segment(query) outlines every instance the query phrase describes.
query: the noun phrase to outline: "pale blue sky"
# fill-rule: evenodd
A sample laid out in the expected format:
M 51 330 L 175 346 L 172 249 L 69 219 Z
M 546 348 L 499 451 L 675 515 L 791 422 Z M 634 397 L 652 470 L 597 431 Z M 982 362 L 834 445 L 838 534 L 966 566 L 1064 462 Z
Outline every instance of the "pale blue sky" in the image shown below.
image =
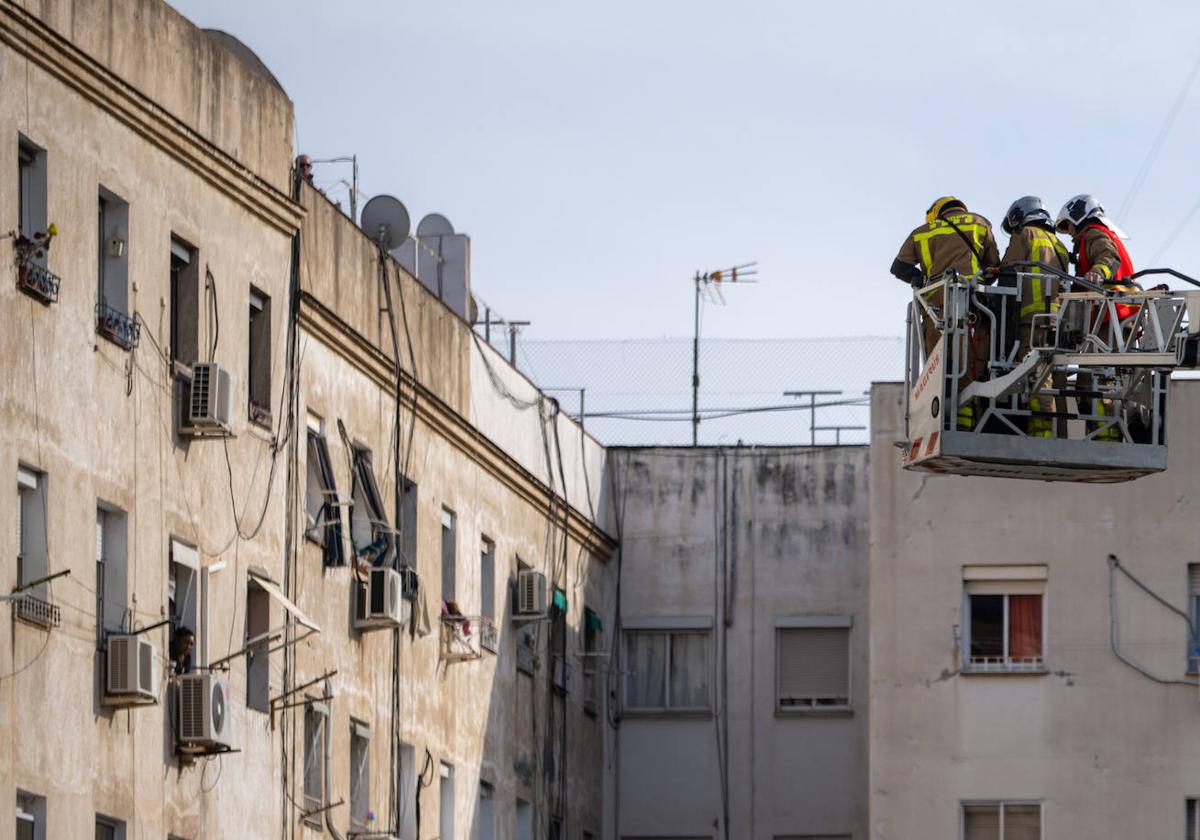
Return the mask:
M 299 146 L 316 158 L 357 152 L 364 193 L 393 193 L 416 219 L 436 210 L 473 238 L 473 287 L 505 316 L 533 320 L 528 338 L 690 336 L 692 271 L 758 259 L 763 282 L 728 293 L 729 307 L 706 312 L 705 335 L 743 338 L 901 333 L 906 288 L 886 273 L 899 244 L 937 194 L 955 193 L 997 223 L 1013 197 L 1041 193 L 1054 211 L 1075 192 L 1094 191 L 1115 215 L 1200 52 L 1200 3 L 1183 1 L 1058 3 L 627 2 L 369 2 L 182 0 L 174 4 L 200 26 L 225 29 L 256 51 L 295 101 Z M 1130 213 L 1120 217 L 1135 264 L 1145 267 L 1199 198 L 1200 85 L 1197 81 Z M 1200 274 L 1200 213 L 1160 262 Z M 340 172 L 325 168 L 317 181 L 333 180 Z

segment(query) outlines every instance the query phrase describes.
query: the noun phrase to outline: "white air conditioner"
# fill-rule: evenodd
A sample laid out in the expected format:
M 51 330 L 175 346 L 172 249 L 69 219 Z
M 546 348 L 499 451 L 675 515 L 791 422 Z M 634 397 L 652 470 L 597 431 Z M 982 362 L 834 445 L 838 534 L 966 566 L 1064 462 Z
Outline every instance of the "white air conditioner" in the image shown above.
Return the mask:
M 230 432 L 232 395 L 233 387 L 231 375 L 217 364 L 199 363 L 192 366 L 192 380 L 186 414 L 188 431 L 198 434 L 226 434 Z
M 114 635 L 108 637 L 106 648 L 106 683 L 104 705 L 122 705 L 157 700 L 158 669 L 157 653 L 153 644 L 145 637 L 134 635 Z
M 357 605 L 355 625 L 359 628 L 386 627 L 394 627 L 403 626 L 409 617 L 411 605 L 404 597 L 403 579 L 400 573 L 388 567 L 374 567 L 369 570 L 366 583 L 356 581 L 357 591 Z
M 547 597 L 546 578 L 542 573 L 532 570 L 519 571 L 517 585 L 517 599 L 516 612 L 518 616 L 539 616 L 545 614 L 547 610 Z
M 178 691 L 178 739 L 181 750 L 188 752 L 217 752 L 232 747 L 230 733 L 231 729 L 228 682 L 211 673 L 191 673 L 179 676 Z

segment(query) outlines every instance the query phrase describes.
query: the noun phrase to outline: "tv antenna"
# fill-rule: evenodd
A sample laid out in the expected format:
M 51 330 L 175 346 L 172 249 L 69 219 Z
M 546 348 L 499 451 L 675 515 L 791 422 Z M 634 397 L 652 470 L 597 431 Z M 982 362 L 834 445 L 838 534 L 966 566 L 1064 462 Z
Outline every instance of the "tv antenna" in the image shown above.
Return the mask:
M 408 237 L 410 229 L 410 218 L 407 210 L 399 200 L 389 195 L 376 195 L 364 206 L 360 222 L 362 230 L 377 243 L 383 251 L 387 252 L 404 242 Z
M 346 185 L 350 187 L 350 216 L 352 220 L 357 219 L 357 204 L 359 196 L 358 181 L 358 172 L 357 155 L 333 157 L 324 159 L 311 159 L 312 164 L 341 163 L 350 163 L 352 168 L 351 182 L 353 183 Z
M 725 305 L 724 295 L 721 290 L 722 283 L 757 283 L 757 261 L 721 269 L 704 272 L 697 271 L 694 276 L 695 294 L 692 386 L 693 396 L 692 416 L 693 438 L 693 446 L 698 446 L 698 432 L 700 421 L 698 402 L 700 378 L 699 373 L 700 312 L 702 295 L 715 305 Z

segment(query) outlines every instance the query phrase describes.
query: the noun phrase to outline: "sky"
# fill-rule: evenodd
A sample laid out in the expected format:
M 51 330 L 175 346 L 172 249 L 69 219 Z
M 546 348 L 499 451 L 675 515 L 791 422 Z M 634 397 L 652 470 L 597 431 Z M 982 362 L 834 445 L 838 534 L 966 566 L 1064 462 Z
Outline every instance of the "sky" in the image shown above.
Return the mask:
M 531 321 L 528 339 L 641 338 L 691 335 L 693 272 L 758 261 L 759 283 L 725 290 L 726 306 L 706 306 L 703 335 L 728 338 L 792 338 L 902 334 L 907 288 L 887 273 L 894 255 L 935 196 L 954 193 L 993 221 L 1003 250 L 999 221 L 1013 198 L 1042 195 L 1053 212 L 1077 192 L 1095 193 L 1128 234 L 1135 266 L 1166 265 L 1200 276 L 1200 173 L 1193 157 L 1200 141 L 1200 82 L 1187 86 L 1199 59 L 1200 3 L 1168 0 L 967 4 L 767 2 L 534 2 L 314 2 L 310 0 L 177 0 L 174 5 L 197 24 L 233 33 L 261 57 L 296 104 L 297 149 L 317 158 L 358 154 L 361 193 L 397 195 L 415 220 L 438 211 L 472 239 L 472 289 L 507 319 Z M 315 173 L 319 185 L 347 177 L 349 171 L 325 164 Z M 1156 143 L 1179 96 L 1187 93 L 1166 136 Z M 1196 212 L 1155 264 L 1160 248 Z M 1158 152 L 1144 178 L 1138 174 L 1154 148 Z

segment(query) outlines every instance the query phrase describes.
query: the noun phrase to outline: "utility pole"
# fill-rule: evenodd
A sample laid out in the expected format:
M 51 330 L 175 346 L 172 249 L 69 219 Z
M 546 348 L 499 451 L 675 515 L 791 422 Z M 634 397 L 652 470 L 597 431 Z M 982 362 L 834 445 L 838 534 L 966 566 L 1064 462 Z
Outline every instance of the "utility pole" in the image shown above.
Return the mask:
M 805 396 L 809 397 L 810 423 L 810 446 L 815 446 L 815 431 L 819 429 L 815 424 L 815 412 L 817 407 L 816 400 L 816 396 L 839 395 L 843 392 L 839 390 L 809 390 L 807 391 L 792 391 L 784 392 L 784 396 L 797 397 L 801 397 Z
M 695 295 L 694 304 L 693 370 L 692 381 L 692 416 L 693 446 L 697 446 L 700 417 L 698 401 L 700 380 L 699 373 L 700 322 L 701 297 L 703 292 L 707 292 L 714 303 L 724 304 L 724 298 L 719 285 L 726 280 L 733 283 L 754 283 L 757 275 L 756 261 L 723 269 L 701 273 L 697 271 L 694 276 Z
M 531 324 L 531 321 L 503 321 L 509 328 L 510 346 L 510 351 L 509 356 L 510 364 L 515 367 L 517 366 L 516 356 L 517 354 L 517 335 L 520 328 Z

